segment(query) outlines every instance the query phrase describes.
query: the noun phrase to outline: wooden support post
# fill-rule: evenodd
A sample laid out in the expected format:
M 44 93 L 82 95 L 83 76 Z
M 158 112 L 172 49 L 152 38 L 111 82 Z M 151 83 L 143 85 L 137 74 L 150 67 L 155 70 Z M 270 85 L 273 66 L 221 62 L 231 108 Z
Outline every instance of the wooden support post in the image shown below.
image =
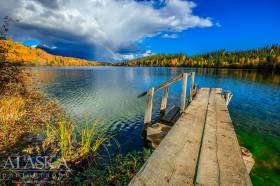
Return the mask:
M 232 97 L 232 93 L 230 91 L 226 91 L 228 92 L 225 92 L 225 96 L 226 106 L 228 106 L 229 102 L 230 102 Z
M 194 86 L 195 76 L 195 72 L 192 72 L 191 74 L 192 76 L 190 84 L 190 93 L 189 102 L 193 102 L 192 101 L 194 94 Z
M 225 95 L 226 105 L 228 105 L 229 98 L 230 96 L 230 92 L 226 92 Z
M 142 136 L 144 145 L 144 147 L 148 147 L 147 134 L 147 129 L 149 124 L 151 123 L 152 113 L 153 98 L 154 92 L 154 88 L 152 88 L 148 90 L 147 93 L 146 106 L 145 110 L 144 123 L 144 127 L 142 132 Z
M 182 87 L 181 100 L 181 104 L 180 111 L 183 112 L 184 112 L 186 103 L 186 95 L 187 85 L 187 81 L 188 73 L 184 73 L 182 79 Z
M 165 87 L 164 90 L 162 97 L 161 105 L 160 112 L 160 113 L 162 117 L 165 113 L 167 105 L 167 103 L 169 88 L 167 87 Z

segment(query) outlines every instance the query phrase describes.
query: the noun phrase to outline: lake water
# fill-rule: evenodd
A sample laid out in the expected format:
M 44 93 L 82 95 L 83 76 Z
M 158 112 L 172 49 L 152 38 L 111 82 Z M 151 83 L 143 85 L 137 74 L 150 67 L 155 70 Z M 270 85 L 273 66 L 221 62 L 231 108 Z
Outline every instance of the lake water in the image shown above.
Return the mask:
M 57 100 L 70 115 L 82 126 L 84 120 L 98 122 L 98 125 L 115 137 L 121 145 L 121 150 L 123 153 L 142 149 L 142 143 L 140 135 L 143 125 L 143 119 L 145 103 L 145 97 L 141 98 L 137 98 L 138 94 L 152 87 L 160 84 L 183 72 L 188 72 L 193 71 L 189 68 L 140 67 L 46 67 L 44 68 L 32 68 L 34 75 L 39 78 L 42 90 L 51 98 Z M 233 92 L 233 97 L 229 107 L 230 114 L 238 134 L 240 143 L 250 149 L 256 159 L 256 165 L 251 174 L 252 179 L 255 185 L 266 183 L 278 184 L 280 180 L 280 103 L 280 75 L 273 73 L 263 73 L 252 70 L 237 70 L 225 69 L 221 70 L 213 69 L 196 69 L 195 83 L 200 87 L 219 87 Z M 168 109 L 175 105 L 179 105 L 180 99 L 181 82 L 178 82 L 170 87 L 168 102 Z M 155 94 L 153 118 L 158 117 L 162 91 Z

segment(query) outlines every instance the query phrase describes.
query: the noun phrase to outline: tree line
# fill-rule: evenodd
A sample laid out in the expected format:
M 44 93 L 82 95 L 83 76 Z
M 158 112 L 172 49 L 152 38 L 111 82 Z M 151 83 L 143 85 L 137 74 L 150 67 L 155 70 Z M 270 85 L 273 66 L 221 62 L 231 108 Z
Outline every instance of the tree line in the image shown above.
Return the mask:
M 161 54 L 148 56 L 128 61 L 124 61 L 116 65 L 125 66 L 175 66 L 190 67 L 223 68 L 257 68 L 276 69 L 280 69 L 280 45 L 273 45 L 273 46 L 243 51 L 236 51 L 232 52 L 221 50 L 214 52 L 192 56 L 188 56 L 184 54 Z

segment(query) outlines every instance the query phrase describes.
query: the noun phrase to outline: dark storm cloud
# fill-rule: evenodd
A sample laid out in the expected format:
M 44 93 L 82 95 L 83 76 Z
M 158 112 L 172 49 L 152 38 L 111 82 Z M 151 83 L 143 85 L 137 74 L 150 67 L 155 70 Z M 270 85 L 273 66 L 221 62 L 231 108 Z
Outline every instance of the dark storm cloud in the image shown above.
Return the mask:
M 46 7 L 54 9 L 59 9 L 60 6 L 65 3 L 70 2 L 67 0 L 33 0 L 35 1 Z
M 35 39 L 49 46 L 54 46 L 71 50 L 77 53 L 76 47 L 82 53 L 86 50 L 94 55 L 84 56 L 90 58 L 93 56 L 97 59 L 105 59 L 117 60 L 129 58 L 139 51 L 138 47 L 138 43 L 146 37 L 153 37 L 164 31 L 172 32 L 176 33 L 194 27 L 208 27 L 213 25 L 209 18 L 201 18 L 192 14 L 192 10 L 196 5 L 192 2 L 179 0 L 159 1 L 163 3 L 156 8 L 154 3 L 144 2 L 139 2 L 131 0 L 85 0 L 81 1 L 73 0 L 11 0 L 9 1 L 0 1 L 0 16 L 8 15 L 20 21 L 21 22 L 12 26 L 12 35 L 18 40 Z

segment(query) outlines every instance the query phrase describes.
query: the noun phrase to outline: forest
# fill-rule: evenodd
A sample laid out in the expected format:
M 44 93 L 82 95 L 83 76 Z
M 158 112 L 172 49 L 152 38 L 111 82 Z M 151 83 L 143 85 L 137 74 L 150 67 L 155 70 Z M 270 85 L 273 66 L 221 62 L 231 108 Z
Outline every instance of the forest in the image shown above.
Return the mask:
M 256 68 L 275 69 L 280 70 L 280 45 L 273 45 L 273 46 L 255 49 L 243 51 L 236 51 L 232 52 L 221 50 L 214 52 L 192 56 L 188 56 L 184 54 L 163 54 L 153 55 L 119 63 L 117 65 L 124 66 L 171 66 L 194 67 L 217 68 Z
M 38 66 L 92 66 L 101 65 L 101 63 L 100 62 L 90 61 L 84 59 L 80 59 L 71 57 L 66 57 L 53 55 L 49 54 L 41 49 L 37 48 L 28 47 L 21 44 L 10 39 L 0 39 L 0 62 L 6 62 L 19 65 Z

